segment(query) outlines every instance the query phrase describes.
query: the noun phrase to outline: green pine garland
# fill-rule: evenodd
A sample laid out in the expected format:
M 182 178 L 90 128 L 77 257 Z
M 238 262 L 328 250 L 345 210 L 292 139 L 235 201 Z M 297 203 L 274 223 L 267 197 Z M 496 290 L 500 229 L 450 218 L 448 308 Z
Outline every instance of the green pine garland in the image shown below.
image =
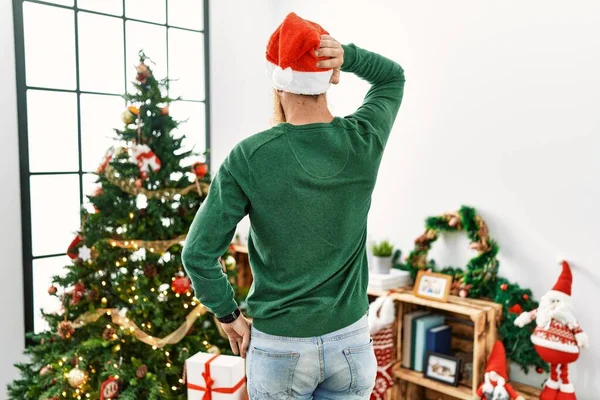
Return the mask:
M 515 326 L 513 322 L 522 311 L 530 311 L 538 307 L 538 303 L 533 299 L 531 290 L 522 288 L 518 285 L 498 276 L 499 263 L 497 256 L 499 249 L 498 244 L 489 237 L 487 226 L 483 220 L 472 207 L 462 206 L 458 213 L 450 213 L 426 219 L 426 231 L 415 240 L 415 246 L 406 259 L 406 263 L 402 263 L 400 250 L 395 251 L 393 259 L 394 267 L 409 271 L 414 278 L 420 270 L 428 269 L 453 276 L 452 293 L 463 297 L 486 298 L 503 305 L 503 317 L 499 327 L 499 336 L 505 345 L 507 357 L 520 366 L 527 373 L 530 367 L 534 366 L 538 372 L 547 371 L 547 364 L 543 362 L 536 352 L 529 338 L 533 330 L 532 325 L 523 330 Z M 477 251 L 477 255 L 470 259 L 464 269 L 450 266 L 439 268 L 434 261 L 428 259 L 429 250 L 443 232 L 465 232 L 470 241 L 470 247 Z

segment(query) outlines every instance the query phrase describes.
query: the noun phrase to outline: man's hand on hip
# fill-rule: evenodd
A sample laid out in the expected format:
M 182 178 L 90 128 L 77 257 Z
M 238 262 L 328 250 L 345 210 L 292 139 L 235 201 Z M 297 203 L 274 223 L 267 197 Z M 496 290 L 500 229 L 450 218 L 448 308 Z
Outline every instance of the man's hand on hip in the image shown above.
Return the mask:
M 236 355 L 241 355 L 242 358 L 246 358 L 246 354 L 250 338 L 250 325 L 247 319 L 241 314 L 236 320 L 231 323 L 226 324 L 222 324 L 223 329 L 228 336 L 232 351 Z
M 333 73 L 330 82 L 333 84 L 338 84 L 340 79 L 340 67 L 342 66 L 344 59 L 343 57 L 344 51 L 340 43 L 335 40 L 331 35 L 321 35 L 321 46 L 314 54 L 319 57 L 331 57 L 326 60 L 321 60 L 317 62 L 317 68 L 333 68 Z

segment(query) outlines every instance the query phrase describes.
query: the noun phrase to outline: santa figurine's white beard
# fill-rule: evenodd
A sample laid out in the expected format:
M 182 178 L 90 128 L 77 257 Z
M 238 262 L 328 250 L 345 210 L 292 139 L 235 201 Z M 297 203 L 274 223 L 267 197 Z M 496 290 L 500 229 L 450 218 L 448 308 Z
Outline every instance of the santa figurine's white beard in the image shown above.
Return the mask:
M 539 307 L 537 311 L 536 321 L 538 326 L 548 326 L 553 318 L 554 319 L 566 325 L 576 323 L 576 319 L 569 303 L 562 300 L 553 307 L 552 299 L 547 296 L 542 296 Z

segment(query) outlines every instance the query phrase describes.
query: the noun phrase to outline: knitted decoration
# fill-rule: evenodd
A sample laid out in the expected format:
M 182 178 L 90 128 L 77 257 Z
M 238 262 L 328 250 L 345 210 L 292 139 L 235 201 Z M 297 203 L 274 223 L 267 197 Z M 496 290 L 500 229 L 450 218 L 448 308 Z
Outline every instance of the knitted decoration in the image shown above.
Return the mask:
M 514 322 L 516 326 L 523 327 L 535 321 L 536 326 L 530 340 L 534 345 L 535 349 L 542 359 L 550 365 L 550 378 L 547 380 L 540 396 L 541 400 L 576 400 L 574 385 L 569 380 L 568 365 L 578 360 L 581 348 L 589 347 L 589 340 L 587 335 L 580 326 L 575 316 L 575 311 L 572 306 L 572 273 L 569 265 L 566 261 L 561 260 L 562 271 L 554 287 L 541 298 L 539 306 L 536 310 L 522 313 Z
M 385 296 L 381 296 L 370 305 L 369 314 L 369 320 L 370 332 L 372 336 L 377 363 L 377 374 L 374 389 L 370 397 L 371 400 L 380 400 L 384 399 L 385 394 L 390 387 L 394 384 L 391 370 L 394 360 L 394 345 L 392 325 L 395 317 L 395 306 L 393 300 Z

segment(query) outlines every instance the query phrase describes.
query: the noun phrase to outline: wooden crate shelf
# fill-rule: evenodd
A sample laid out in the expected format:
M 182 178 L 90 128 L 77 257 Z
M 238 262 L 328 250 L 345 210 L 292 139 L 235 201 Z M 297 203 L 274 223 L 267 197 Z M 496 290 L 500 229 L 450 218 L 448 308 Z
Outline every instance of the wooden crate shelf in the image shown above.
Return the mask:
M 454 398 L 464 400 L 472 400 L 473 394 L 471 387 L 460 385 L 457 387 L 443 384 L 424 377 L 422 373 L 408 369 L 403 368 L 399 366 L 395 366 L 392 371 L 395 377 L 396 377 L 403 381 L 415 384 L 421 387 L 431 389 L 435 391 L 442 392 L 453 397 Z
M 396 346 L 396 364 L 392 369 L 394 377 L 398 379 L 397 384 L 389 390 L 386 396 L 386 400 L 452 400 L 456 399 L 470 400 L 483 380 L 485 364 L 497 338 L 497 328 L 502 316 L 502 306 L 494 302 L 450 296 L 449 301 L 445 303 L 421 298 L 414 295 L 412 287 L 396 288 L 388 295 L 397 303 L 397 316 L 393 326 Z M 404 314 L 420 308 L 429 308 L 441 314 L 452 316 L 472 321 L 473 327 L 472 336 L 473 362 L 472 381 L 468 386 L 463 383 L 457 387 L 438 382 L 424 377 L 423 373 L 401 367 L 402 349 L 402 325 Z M 527 400 L 539 399 L 539 390 L 527 385 L 511 382 L 517 391 Z M 373 298 L 383 295 L 386 291 L 369 290 L 368 295 Z

